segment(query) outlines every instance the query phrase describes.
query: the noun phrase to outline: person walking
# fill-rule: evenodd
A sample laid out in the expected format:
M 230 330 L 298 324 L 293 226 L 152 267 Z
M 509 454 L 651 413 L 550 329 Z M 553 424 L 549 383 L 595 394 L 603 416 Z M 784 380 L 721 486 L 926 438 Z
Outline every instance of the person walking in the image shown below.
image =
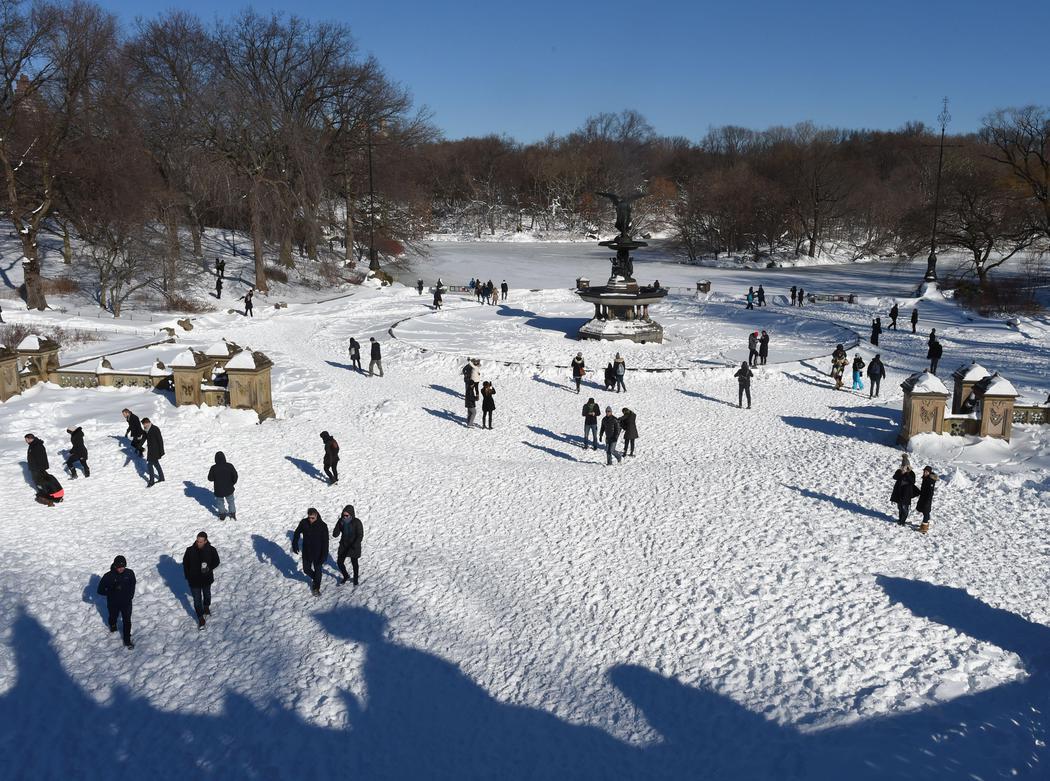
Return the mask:
M 766 306 L 766 301 L 764 287 L 760 284 L 757 291 L 757 296 L 758 306 L 762 307 Z
M 501 300 L 505 301 L 507 299 L 509 288 L 506 280 L 503 280 L 500 285 L 501 295 Z
M 614 374 L 616 382 L 616 392 L 626 392 L 626 387 L 624 382 L 626 369 L 625 362 L 620 353 L 616 353 L 613 363 Z
M 482 406 L 482 428 L 493 429 L 493 415 L 495 408 L 494 396 L 496 392 L 490 381 L 484 381 L 481 388 Z
M 915 334 L 917 326 L 919 319 L 919 315 L 917 305 L 913 309 L 910 318 L 912 333 Z
M 148 471 L 148 478 L 147 487 L 151 487 L 157 482 L 163 482 L 165 478 L 160 462 L 165 453 L 163 440 L 160 428 L 153 424 L 149 418 L 142 418 L 142 424 L 146 437 L 146 456 Z
M 234 465 L 228 463 L 223 452 L 218 450 L 214 457 L 214 463 L 210 468 L 206 479 L 213 483 L 213 493 L 215 500 L 215 508 L 220 520 L 225 520 L 228 514 L 231 520 L 236 520 L 236 506 L 234 496 L 238 475 Z
M 791 306 L 795 306 L 797 302 L 797 288 L 795 285 L 790 288 Z
M 746 296 L 746 309 L 750 310 L 754 310 L 754 301 L 755 295 L 753 287 L 750 287 Z
M 836 348 L 832 355 L 832 366 L 831 375 L 835 382 L 835 386 L 836 390 L 842 389 L 843 383 L 843 377 L 845 368 L 848 362 L 848 356 L 842 344 L 837 344 Z
M 183 559 L 184 575 L 191 591 L 195 614 L 197 618 L 199 630 L 203 630 L 206 624 L 205 617 L 210 615 L 211 587 L 214 582 L 214 570 L 220 566 L 220 560 L 217 551 L 210 543 L 206 531 L 200 531 L 196 537 L 195 542 L 186 549 Z
M 636 422 L 636 413 L 627 408 L 622 408 L 622 414 L 619 420 L 620 429 L 623 435 L 623 457 L 629 456 L 634 457 L 635 453 L 635 442 L 638 437 L 638 432 Z
M 922 520 L 918 530 L 924 534 L 928 533 L 930 516 L 932 511 L 932 503 L 938 475 L 932 471 L 932 467 L 927 465 L 923 469 L 916 507 L 916 510 L 922 514 Z
M 875 397 L 879 397 L 880 385 L 881 381 L 886 375 L 886 371 L 879 354 L 876 354 L 868 365 L 867 374 L 870 383 L 869 394 L 869 398 Z
M 215 285 L 215 293 L 217 299 L 221 299 L 223 283 L 223 278 L 217 275 Z
M 746 394 L 747 400 L 747 408 L 750 409 L 752 404 L 751 389 L 751 381 L 753 374 L 746 361 L 742 362 L 740 368 L 734 375 L 738 381 L 738 408 L 743 408 L 743 399 Z
M 870 342 L 874 346 L 879 346 L 879 338 L 882 331 L 881 320 L 877 317 L 872 321 Z
M 242 299 L 245 303 L 244 316 L 253 318 L 253 301 L 254 289 L 250 288 Z
M 893 474 L 894 485 L 891 495 L 891 501 L 898 506 L 898 525 L 905 526 L 911 507 L 911 503 L 917 492 L 915 488 L 916 477 L 910 466 L 909 458 L 906 454 L 902 456 L 901 466 Z
M 578 352 L 571 362 L 571 375 L 575 384 L 576 393 L 579 394 L 583 377 L 585 373 L 585 364 L 582 352 Z
M 328 479 L 329 486 L 338 482 L 339 445 L 335 438 L 330 435 L 328 431 L 321 431 L 320 436 L 324 445 L 323 470 Z
M 122 620 L 123 638 L 124 646 L 129 650 L 135 648 L 131 636 L 131 625 L 132 607 L 136 583 L 136 578 L 133 570 L 127 568 L 127 562 L 124 556 L 118 555 L 114 559 L 109 571 L 102 576 L 97 587 L 97 593 L 107 599 L 108 624 L 110 632 L 116 632 L 118 615 Z
M 65 462 L 65 469 L 72 479 L 77 479 L 77 474 L 75 464 L 79 463 L 86 477 L 90 477 L 90 469 L 87 462 L 88 454 L 84 439 L 84 433 L 81 426 L 71 429 L 67 427 L 66 431 L 70 435 L 71 445 L 69 456 Z
M 607 454 L 607 465 L 611 466 L 614 455 L 619 463 L 623 458 L 616 452 L 615 447 L 620 434 L 620 426 L 619 421 L 613 413 L 611 406 L 607 406 L 601 424 L 599 439 L 605 441 Z
M 370 365 L 368 375 L 370 377 L 374 376 L 374 370 L 378 368 L 378 373 L 380 377 L 384 376 L 382 364 L 382 359 L 380 343 L 373 337 L 370 337 Z
M 616 383 L 615 372 L 612 362 L 609 362 L 603 371 L 603 380 L 605 391 L 612 391 L 615 387 Z
M 440 285 L 436 285 L 434 289 L 433 296 L 433 306 L 435 310 L 439 310 L 442 308 L 443 296 L 443 291 Z
M 798 299 L 797 304 L 800 308 L 804 306 L 804 290 L 801 286 L 798 289 Z
M 359 560 L 361 555 L 363 536 L 363 523 L 356 515 L 353 505 L 348 504 L 343 508 L 340 518 L 335 524 L 332 534 L 333 538 L 341 538 L 337 550 L 337 566 L 343 578 L 337 584 L 342 585 L 351 579 L 345 567 L 346 558 L 350 558 L 353 575 L 352 582 L 355 587 L 359 584 Z
M 464 395 L 466 411 L 466 427 L 470 428 L 475 425 L 476 415 L 476 410 L 478 398 L 478 389 L 472 384 L 468 382 L 465 387 L 465 395 Z
M 943 353 L 943 347 L 940 341 L 931 335 L 931 340 L 929 344 L 927 356 L 930 362 L 930 367 L 929 371 L 936 376 L 939 361 Z
M 315 597 L 321 596 L 321 570 L 328 555 L 328 524 L 321 520 L 321 514 L 312 507 L 306 511 L 306 517 L 301 520 L 292 535 L 292 553 L 299 555 L 299 541 L 302 540 L 303 562 L 303 573 L 310 579 L 311 585 L 310 589 Z
M 26 459 L 31 476 L 35 483 L 41 482 L 43 475 L 47 473 L 49 466 L 48 456 L 44 445 L 44 441 L 36 437 L 31 433 L 24 434 L 24 439 L 27 445 L 27 454 Z
M 349 341 L 348 351 L 352 366 L 360 373 L 363 373 L 360 354 L 360 345 L 355 338 L 351 337 Z
M 758 363 L 758 346 L 759 332 L 755 331 L 750 333 L 748 339 L 748 348 L 749 352 L 748 361 L 748 365 L 752 367 L 756 366 Z
M 863 390 L 863 378 L 862 374 L 865 364 L 859 353 L 856 353 L 852 365 L 853 380 L 852 389 L 855 390 Z
M 128 425 L 125 435 L 130 441 L 133 447 L 137 452 L 141 458 L 144 452 L 144 443 L 146 436 L 139 419 L 135 414 L 128 409 L 124 407 L 122 414 Z
M 226 264 L 224 259 L 217 257 L 215 261 L 215 266 L 217 277 L 221 280 L 225 279 L 224 275 Z
M 767 362 L 769 347 L 769 342 L 770 338 L 766 330 L 762 330 L 759 340 L 759 363 L 764 366 Z
M 892 307 L 889 312 L 890 322 L 889 328 L 896 331 L 897 329 L 897 321 L 899 314 L 899 307 L 895 301 Z
M 422 296 L 424 289 L 424 283 L 423 279 L 417 279 L 417 286 L 418 296 Z
M 598 450 L 598 417 L 601 411 L 599 406 L 592 397 L 583 405 L 582 414 L 584 418 L 584 426 L 583 449 L 587 450 L 589 437 L 593 440 L 593 450 Z

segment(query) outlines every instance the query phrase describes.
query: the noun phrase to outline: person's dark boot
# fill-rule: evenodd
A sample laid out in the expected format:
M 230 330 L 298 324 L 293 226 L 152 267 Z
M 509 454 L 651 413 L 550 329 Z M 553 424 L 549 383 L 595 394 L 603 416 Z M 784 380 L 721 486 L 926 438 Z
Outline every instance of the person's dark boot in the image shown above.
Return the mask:
M 205 620 L 202 616 L 198 618 L 198 629 L 201 630 L 205 629 L 206 624 Z
M 117 625 L 114 623 L 109 625 L 109 631 L 115 633 L 117 630 Z
M 90 477 L 90 470 L 89 466 L 85 463 L 83 466 L 84 474 L 85 477 Z
M 132 650 L 135 646 L 133 642 L 130 637 L 125 637 L 124 641 L 124 645 L 128 650 Z
M 210 615 L 210 606 L 206 604 L 203 608 L 203 615 Z

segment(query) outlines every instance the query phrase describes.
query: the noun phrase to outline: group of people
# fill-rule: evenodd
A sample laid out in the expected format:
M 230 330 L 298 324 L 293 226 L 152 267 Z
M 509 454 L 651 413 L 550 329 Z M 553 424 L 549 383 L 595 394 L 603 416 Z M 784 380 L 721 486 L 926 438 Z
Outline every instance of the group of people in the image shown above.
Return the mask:
M 625 378 L 626 374 L 626 361 L 618 351 L 614 358 L 605 368 L 603 372 L 603 383 L 605 391 L 626 392 Z M 571 379 L 575 387 L 575 392 L 579 395 L 584 377 L 588 372 L 582 352 L 578 352 L 570 362 Z
M 383 378 L 382 353 L 380 344 L 374 337 L 370 337 L 370 364 L 367 376 L 372 378 L 377 370 L 379 375 Z M 355 338 L 351 337 L 348 344 L 348 351 L 352 366 L 360 373 L 364 373 L 361 363 L 361 345 Z
M 879 397 L 881 382 L 886 377 L 886 369 L 881 360 L 881 354 L 876 354 L 867 365 L 858 351 L 852 362 L 852 390 L 862 391 L 864 387 L 863 377 L 867 366 L 866 374 L 869 380 L 869 398 Z M 849 362 L 848 355 L 842 344 L 837 344 L 832 354 L 832 364 L 830 374 L 834 380 L 836 390 L 842 389 L 844 371 Z
M 584 419 L 584 433 L 582 447 L 586 450 L 589 445 L 596 451 L 600 441 L 605 441 L 607 465 L 611 466 L 615 457 L 618 464 L 626 457 L 635 455 L 635 442 L 638 438 L 636 413 L 626 407 L 622 408 L 620 418 L 616 417 L 611 406 L 607 406 L 599 427 L 598 417 L 602 412 L 592 396 L 583 406 L 582 415 Z M 616 453 L 616 445 L 622 434 L 623 440 L 623 453 Z
M 466 411 L 466 417 L 465 426 L 469 428 L 475 427 L 477 404 L 480 399 L 482 408 L 482 428 L 493 429 L 493 417 L 496 407 L 494 398 L 496 394 L 495 388 L 491 381 L 480 381 L 480 359 L 468 358 L 462 370 L 464 385 L 464 400 Z
M 765 306 L 766 304 L 764 287 L 760 284 L 757 291 L 757 293 L 753 287 L 749 287 L 746 297 L 746 309 L 753 310 L 756 303 L 760 307 Z
M 768 357 L 769 345 L 770 337 L 766 330 L 762 330 L 761 334 L 757 331 L 752 332 L 748 338 L 748 347 L 749 353 L 748 364 L 752 367 L 759 365 L 766 365 Z
M 471 278 L 468 287 L 474 294 L 478 303 L 496 305 L 501 300 L 507 300 L 509 289 L 507 282 L 503 280 L 497 289 L 492 280 L 483 283 L 480 278 Z
M 792 286 L 790 289 L 790 294 L 791 306 L 804 307 L 804 300 L 805 292 L 803 288 L 799 286 Z
M 906 526 L 913 499 L 918 498 L 916 510 L 922 514 L 922 521 L 917 530 L 924 534 L 928 533 L 934 493 L 938 478 L 930 465 L 923 468 L 920 485 L 916 488 L 916 476 L 910 465 L 909 455 L 903 454 L 900 466 L 893 475 L 894 486 L 891 495 L 891 500 L 898 508 L 898 525 Z

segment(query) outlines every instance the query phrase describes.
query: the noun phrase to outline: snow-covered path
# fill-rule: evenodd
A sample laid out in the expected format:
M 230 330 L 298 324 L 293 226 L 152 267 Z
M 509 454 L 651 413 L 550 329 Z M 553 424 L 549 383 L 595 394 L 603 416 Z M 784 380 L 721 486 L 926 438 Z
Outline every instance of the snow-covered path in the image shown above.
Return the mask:
M 3 777 L 102 777 L 117 767 L 155 777 L 291 778 L 340 768 L 365 778 L 679 778 L 948 778 L 1045 777 L 1050 631 L 1044 590 L 1050 570 L 1045 474 L 1019 457 L 1011 472 L 933 461 L 943 475 L 929 538 L 894 525 L 889 500 L 900 406 L 898 382 L 924 362 L 925 334 L 885 333 L 880 349 L 890 369 L 880 403 L 829 388 L 824 359 L 791 361 L 757 370 L 754 410 L 738 410 L 732 369 L 704 364 L 685 371 L 630 373 L 626 396 L 589 385 L 576 397 L 558 365 L 582 348 L 590 366 L 603 366 L 614 348 L 537 339 L 521 321 L 509 329 L 538 351 L 533 365 L 481 365 L 498 390 L 494 431 L 464 429 L 459 356 L 508 341 L 466 314 L 474 304 L 447 300 L 474 324 L 426 352 L 387 333 L 434 317 L 412 291 L 398 289 L 276 311 L 260 307 L 254 322 L 219 313 L 198 319 L 192 338 L 205 345 L 223 336 L 272 356 L 277 419 L 257 426 L 251 413 L 173 407 L 162 394 L 35 389 L 0 408 L 0 473 L 6 476 L 0 515 L 0 714 Z M 928 305 L 955 367 L 964 351 L 1031 390 L 1047 387 L 1047 343 L 991 321 L 969 322 L 948 302 Z M 347 502 L 365 519 L 361 586 L 338 586 L 328 565 L 320 599 L 313 599 L 289 549 L 288 533 L 311 505 L 331 524 Z M 72 423 L 85 426 L 93 475 L 65 482 L 68 500 L 55 509 L 40 508 L 18 478 L 27 430 L 45 439 L 55 467 Z M 579 448 L 586 397 L 638 414 L 638 456 L 607 469 L 603 453 Z M 139 579 L 132 654 L 107 632 L 92 592 L 115 553 L 124 553 Z M 209 628 L 197 633 L 182 578 L 181 553 L 203 527 L 222 556 Z M 149 490 L 119 440 L 124 405 L 152 418 L 165 433 L 167 481 Z M 238 522 L 221 523 L 210 514 L 207 468 L 220 449 L 241 473 Z M 834 329 L 865 333 L 871 310 L 843 305 L 805 311 L 826 321 L 803 355 L 826 356 Z M 369 379 L 349 370 L 346 341 L 382 340 L 386 377 Z M 332 488 L 319 480 L 322 429 L 341 442 L 340 483 Z M 737 361 L 735 340 L 752 326 L 742 308 L 724 311 L 723 358 Z M 1047 437 L 1022 431 L 1022 441 L 1044 462 Z

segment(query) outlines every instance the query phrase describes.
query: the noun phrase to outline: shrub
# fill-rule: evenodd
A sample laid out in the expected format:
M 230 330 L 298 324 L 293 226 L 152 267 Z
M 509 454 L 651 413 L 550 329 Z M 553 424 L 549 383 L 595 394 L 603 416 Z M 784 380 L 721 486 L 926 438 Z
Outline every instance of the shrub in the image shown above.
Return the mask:
M 1038 314 L 1043 310 L 1036 299 L 1036 288 L 1021 277 L 1005 276 L 1000 278 L 989 277 L 982 286 L 972 280 L 960 280 L 954 284 L 954 298 L 962 305 L 974 310 L 984 316 L 999 314 Z
M 15 324 L 0 324 L 0 344 L 13 347 L 20 343 L 26 336 L 33 334 L 54 340 L 63 347 L 100 340 L 99 335 L 94 332 L 81 329 L 68 329 L 57 327 L 42 327 L 37 325 Z
M 70 277 L 63 276 L 52 279 L 43 279 L 42 284 L 43 290 L 46 295 L 70 295 L 78 292 L 82 289 L 80 283 Z
M 275 266 L 267 265 L 265 268 L 265 273 L 268 279 L 272 281 L 284 284 L 288 284 L 288 275 L 286 270 Z
M 167 307 L 170 311 L 186 313 L 199 313 L 211 311 L 211 307 L 204 302 L 191 300 L 179 295 L 171 295 L 167 301 Z

